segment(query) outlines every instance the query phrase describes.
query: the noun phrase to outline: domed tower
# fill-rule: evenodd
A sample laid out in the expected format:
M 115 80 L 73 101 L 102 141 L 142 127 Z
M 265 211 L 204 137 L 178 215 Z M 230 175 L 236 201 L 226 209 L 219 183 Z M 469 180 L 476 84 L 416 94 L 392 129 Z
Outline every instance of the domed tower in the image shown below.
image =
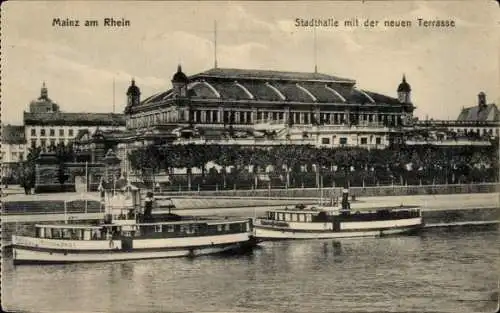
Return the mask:
M 49 100 L 48 95 L 48 90 L 46 86 L 45 82 L 43 82 L 43 85 L 42 85 L 40 97 L 37 99 L 42 100 Z
M 172 80 L 173 90 L 176 97 L 186 97 L 187 95 L 187 90 L 188 78 L 182 71 L 181 65 L 179 63 L 177 70 L 177 71 L 173 76 Z
M 478 104 L 479 110 L 481 110 L 487 107 L 486 95 L 482 90 L 478 95 Z
M 53 101 L 48 97 L 48 89 L 46 86 L 45 82 L 43 82 L 39 97 L 35 100 L 30 102 L 30 109 L 29 109 L 31 113 L 55 113 L 60 111 L 59 105 Z
M 402 81 L 399 85 L 397 90 L 398 96 L 398 100 L 402 103 L 411 103 L 411 86 L 407 83 L 405 75 L 403 75 Z
M 128 89 L 126 94 L 127 96 L 127 104 L 125 108 L 125 114 L 129 114 L 132 107 L 132 106 L 136 106 L 139 105 L 140 101 L 140 97 L 141 93 L 139 88 L 135 85 L 135 81 L 136 80 L 132 79 L 131 84 Z

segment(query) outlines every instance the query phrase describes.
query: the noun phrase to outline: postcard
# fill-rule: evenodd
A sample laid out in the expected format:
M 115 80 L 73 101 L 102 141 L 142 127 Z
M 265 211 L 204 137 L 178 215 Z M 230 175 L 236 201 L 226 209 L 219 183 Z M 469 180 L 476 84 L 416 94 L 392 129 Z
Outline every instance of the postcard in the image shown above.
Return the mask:
M 499 308 L 499 178 L 500 102 L 499 39 L 500 7 L 498 1 L 433 1 L 98 1 L 15 1 L 2 3 L 1 27 L 1 236 L 1 307 L 6 312 L 493 312 Z

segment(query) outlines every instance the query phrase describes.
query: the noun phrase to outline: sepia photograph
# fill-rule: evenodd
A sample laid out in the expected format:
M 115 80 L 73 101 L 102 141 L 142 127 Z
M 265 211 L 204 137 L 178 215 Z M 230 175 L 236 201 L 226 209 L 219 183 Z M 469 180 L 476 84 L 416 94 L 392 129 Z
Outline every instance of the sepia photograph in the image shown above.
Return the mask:
M 499 160 L 500 128 L 500 5 L 496 0 L 362 1 L 12 1 L 1 3 L 1 310 L 7 312 L 179 312 L 317 313 L 336 312 L 498 312 L 500 305 L 500 175 Z

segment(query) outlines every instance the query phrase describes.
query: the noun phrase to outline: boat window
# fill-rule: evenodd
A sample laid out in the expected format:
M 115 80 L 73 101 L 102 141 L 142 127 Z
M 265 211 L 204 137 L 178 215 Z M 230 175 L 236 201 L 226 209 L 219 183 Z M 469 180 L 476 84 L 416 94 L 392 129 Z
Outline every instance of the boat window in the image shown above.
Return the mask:
M 217 231 L 220 232 L 222 231 L 222 225 L 220 224 L 218 225 L 217 226 Z
M 229 231 L 230 230 L 230 226 L 231 225 L 227 224 L 225 226 L 225 231 Z
M 61 237 L 61 229 L 55 228 L 53 228 L 52 231 L 52 238 L 56 239 L 60 239 Z
M 293 214 L 292 213 L 288 213 L 288 218 L 287 219 L 288 221 L 292 221 L 292 218 Z
M 155 232 L 162 232 L 162 225 L 155 225 Z
M 71 239 L 71 234 L 69 229 L 62 229 L 62 238 L 65 239 Z
M 167 226 L 168 232 L 174 232 L 174 225 L 169 225 Z
M 306 214 L 305 218 L 306 216 L 306 222 L 311 222 L 312 220 L 312 215 L 310 214 Z
M 91 238 L 91 230 L 89 229 L 85 229 L 83 235 L 83 240 L 90 240 Z
M 297 221 L 301 222 L 303 219 L 303 214 L 297 214 Z
M 198 230 L 198 225 L 191 225 L 189 232 L 191 234 L 193 234 L 197 232 Z

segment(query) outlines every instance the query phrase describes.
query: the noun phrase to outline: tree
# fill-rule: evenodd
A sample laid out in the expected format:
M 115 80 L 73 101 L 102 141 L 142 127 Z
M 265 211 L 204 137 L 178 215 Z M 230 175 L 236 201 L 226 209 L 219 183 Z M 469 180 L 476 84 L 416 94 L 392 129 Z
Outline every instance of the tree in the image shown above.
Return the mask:
M 150 145 L 148 146 L 139 148 L 130 152 L 127 157 L 133 170 L 140 175 L 143 180 L 149 180 L 148 173 L 150 170 L 152 177 L 151 182 L 154 184 L 154 179 L 155 175 L 159 170 L 162 166 L 161 157 L 162 159 L 162 154 L 158 146 L 154 145 Z
M 36 147 L 34 148 L 30 148 L 28 152 L 27 158 L 19 168 L 19 181 L 20 185 L 24 188 L 26 194 L 30 194 L 31 192 L 30 190 L 35 186 L 36 174 L 36 160 L 39 156 L 42 151 L 41 147 Z

